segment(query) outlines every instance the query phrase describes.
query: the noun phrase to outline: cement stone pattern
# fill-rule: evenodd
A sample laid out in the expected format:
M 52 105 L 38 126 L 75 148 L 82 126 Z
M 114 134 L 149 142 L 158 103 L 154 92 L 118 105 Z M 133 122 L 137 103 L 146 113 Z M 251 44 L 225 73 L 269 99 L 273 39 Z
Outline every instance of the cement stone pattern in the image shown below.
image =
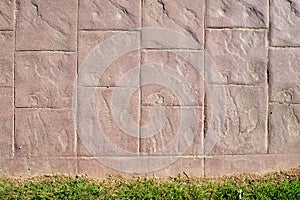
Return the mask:
M 19 50 L 53 50 L 76 51 L 76 32 L 77 10 L 77 2 L 73 0 L 67 0 L 63 1 L 59 0 L 16 0 L 18 13 L 17 17 L 16 38 L 16 48 Z
M 300 105 L 300 39 L 299 35 L 300 19 L 300 2 L 296 0 L 186 0 L 179 1 L 165 0 L 64 0 L 0 0 L 0 176 L 26 177 L 54 173 L 76 175 L 87 175 L 93 178 L 103 178 L 107 176 L 120 174 L 125 176 L 142 175 L 164 177 L 180 175 L 211 177 L 239 173 L 263 173 L 276 170 L 296 168 L 300 166 L 300 138 L 299 133 Z M 76 79 L 93 49 L 95 53 L 91 64 L 109 64 L 101 77 L 97 77 L 97 69 L 88 71 L 76 94 L 72 93 Z M 191 93 L 186 90 L 178 94 L 165 84 L 174 81 L 175 91 L 184 85 L 184 79 L 197 94 L 193 101 L 179 102 L 180 97 L 186 100 Z M 129 173 L 117 171 L 116 167 L 124 170 L 138 168 L 145 160 L 147 166 L 159 166 L 145 173 Z M 110 63 L 105 63 L 132 42 L 141 48 L 121 55 Z M 85 139 L 93 134 L 97 122 L 104 134 L 103 140 Z M 195 137 L 186 139 L 184 133 L 179 131 L 183 118 Z M 93 113 L 85 113 L 80 108 L 96 111 L 94 121 L 81 133 L 82 126 Z M 162 108 L 167 116 L 162 127 L 159 121 L 160 112 L 153 116 L 151 110 Z M 163 35 L 168 28 L 190 37 L 188 39 L 176 38 L 176 34 Z M 176 137 L 185 138 L 167 151 L 160 151 L 172 143 Z M 185 120 L 182 112 L 194 109 L 194 115 Z M 127 40 L 120 42 L 111 38 L 125 33 Z M 110 165 L 100 162 L 112 157 L 120 159 Z M 147 136 L 145 127 L 150 124 L 154 130 L 153 135 Z M 111 49 L 97 48 L 104 40 Z M 119 82 L 134 70 L 138 72 L 125 81 Z M 174 160 L 168 166 L 158 169 L 166 160 Z M 78 105 L 78 112 L 75 119 L 72 105 Z M 155 33 L 145 31 L 147 27 L 155 27 Z M 107 55 L 101 63 L 97 54 Z M 88 146 L 92 144 L 96 144 L 94 153 Z M 190 39 L 197 41 L 190 48 Z M 172 73 L 166 70 L 166 65 L 173 69 Z M 91 89 L 95 91 L 95 95 L 89 97 Z M 127 161 L 121 167 L 119 161 Z M 109 144 L 115 145 L 115 150 Z
M 138 1 L 116 0 L 96 0 L 92 1 L 88 0 L 81 0 L 79 6 L 79 29 L 98 30 L 131 30 L 136 29 L 140 27 L 140 21 L 141 1 L 137 0 Z
M 211 71 L 210 65 L 206 66 L 205 73 L 205 78 L 206 82 L 216 84 L 244 84 L 253 85 L 265 83 L 266 79 L 267 55 L 266 36 L 266 32 L 262 30 L 213 30 L 208 30 L 206 36 L 206 48 L 209 58 L 213 61 L 222 77 L 215 80 L 214 75 L 215 71 Z
M 15 63 L 15 95 L 16 101 L 15 103 L 16 107 L 48 108 L 72 108 L 73 86 L 76 75 L 76 55 L 67 53 L 57 53 L 31 52 L 29 53 L 17 53 Z
M 53 157 L 69 157 L 74 156 L 75 152 L 75 132 L 73 115 L 71 110 L 57 110 L 37 109 L 17 108 L 15 111 L 15 155 L 19 157 L 28 156 L 33 156 L 42 157 L 46 156 Z
M 0 30 L 13 30 L 14 24 L 14 0 L 4 0 L 0 1 Z
M 300 103 L 300 49 L 294 48 L 290 49 L 270 49 L 270 66 L 269 70 L 270 74 L 270 98 L 272 102 L 291 103 Z
M 270 0 L 270 11 L 270 41 L 272 46 L 300 46 L 299 28 L 300 24 L 300 2 L 297 0 Z
M 1 134 L 0 141 L 0 157 L 7 157 L 12 155 L 13 135 L 13 92 L 12 88 L 0 88 L 0 136 Z
M 205 0 L 184 0 L 180 1 L 164 0 L 143 0 L 143 14 L 142 27 L 155 27 L 168 28 L 176 31 L 181 32 L 189 36 L 202 47 L 204 46 L 204 10 Z
M 271 105 L 270 110 L 270 120 L 269 125 L 270 129 L 270 153 L 300 153 L 300 128 L 299 130 L 300 124 L 300 105 Z
M 267 120 L 266 116 L 267 112 L 267 90 L 263 87 L 235 86 L 227 86 L 225 89 L 226 100 L 225 101 L 225 116 L 221 116 L 214 121 L 207 121 L 207 127 L 218 122 L 223 125 L 221 130 L 213 128 L 208 130 L 206 134 L 210 135 L 218 132 L 218 140 L 212 151 L 208 154 L 250 154 L 267 153 L 267 130 L 266 128 Z M 211 111 L 208 106 L 206 110 L 206 116 L 209 116 Z M 210 99 L 208 95 L 207 101 L 209 105 Z M 214 87 L 220 87 L 219 85 Z
M 0 87 L 12 87 L 13 85 L 13 64 L 14 44 L 14 33 L 10 31 L 0 31 L 0 47 L 1 45 L 0 52 Z
M 207 1 L 207 27 L 239 27 L 260 28 L 268 28 L 268 0 L 214 0 L 212 1 Z

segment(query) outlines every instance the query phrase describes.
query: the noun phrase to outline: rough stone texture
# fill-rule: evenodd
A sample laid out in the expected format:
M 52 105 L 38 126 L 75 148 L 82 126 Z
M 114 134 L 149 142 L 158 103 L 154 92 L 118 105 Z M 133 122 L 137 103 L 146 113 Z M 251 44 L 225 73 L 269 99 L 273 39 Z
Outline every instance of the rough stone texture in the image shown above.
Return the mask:
M 225 107 L 224 115 L 219 116 L 206 121 L 207 127 L 212 125 L 212 128 L 208 129 L 206 133 L 206 136 L 215 134 L 217 138 L 217 142 L 211 152 L 205 152 L 211 154 L 242 154 L 267 153 L 267 135 L 266 131 L 267 116 L 266 118 L 267 110 L 267 99 L 266 90 L 262 87 L 229 86 L 231 87 L 225 87 L 225 103 L 224 101 Z M 208 96 L 206 113 L 205 114 L 207 118 L 209 115 L 213 115 L 216 113 L 211 113 L 210 105 L 210 97 Z M 218 123 L 222 124 L 221 128 L 213 126 Z M 218 88 L 223 86 L 214 86 Z
M 204 56 L 203 52 L 173 51 L 142 51 L 142 65 L 152 66 L 154 70 L 149 70 L 144 67 L 141 68 L 142 100 L 142 105 L 169 105 L 167 106 L 175 105 L 194 106 L 203 105 L 204 97 L 204 85 L 203 81 L 204 69 Z M 178 87 L 183 84 L 179 78 L 183 78 L 191 87 L 194 94 L 195 99 L 187 99 L 192 92 L 186 88 L 181 91 Z M 170 83 L 177 86 L 174 88 L 170 88 L 167 84 Z M 175 95 L 175 90 L 178 90 L 179 96 Z M 175 71 L 173 74 L 169 73 L 170 70 Z M 180 99 L 185 99 L 185 101 L 180 102 Z M 155 84 L 148 84 L 148 82 L 152 82 Z M 158 77 L 159 74 L 163 75 L 162 77 Z M 154 63 L 159 66 L 151 65 Z M 171 69 L 166 71 L 166 68 Z
M 270 153 L 300 153 L 300 128 L 299 130 L 300 124 L 300 105 L 270 105 L 270 122 L 269 126 L 270 136 Z
M 4 31 L 0 31 L 0 79 L 0 87 L 4 87 L 2 86 L 8 87 L 9 85 L 9 87 L 13 86 L 13 62 L 14 42 L 14 33 L 12 32 Z
M 113 109 L 117 109 L 112 102 L 112 97 L 113 93 L 116 88 L 90 88 L 92 87 L 86 88 L 83 87 L 78 89 L 80 96 L 87 96 L 88 92 L 94 90 L 95 94 L 95 99 L 91 104 L 87 101 L 79 101 L 78 104 L 79 108 L 78 115 L 78 122 L 79 126 L 84 123 L 87 119 L 86 114 L 81 112 L 84 106 L 92 106 L 95 112 L 96 121 L 103 132 L 106 141 L 102 136 L 101 140 L 95 143 L 95 147 L 94 154 L 92 155 L 87 150 L 84 144 L 81 140 L 78 141 L 78 156 L 101 156 L 113 155 L 122 156 L 126 155 L 121 151 L 125 151 L 129 154 L 135 154 L 138 152 L 139 142 L 138 135 L 139 137 L 139 127 L 138 129 L 139 120 L 138 119 L 140 110 L 138 104 L 139 96 L 138 92 L 133 95 L 129 101 L 129 111 L 130 117 L 127 117 L 124 113 L 126 112 L 125 108 L 117 113 L 121 115 L 120 118 L 122 124 L 129 125 L 129 123 L 133 123 L 136 127 L 132 129 L 132 132 L 126 132 L 126 130 L 122 129 L 116 121 L 118 116 L 114 115 Z M 95 135 L 89 136 L 84 132 L 79 136 L 84 138 L 89 137 L 87 140 L 93 143 Z M 137 89 L 122 88 L 118 88 L 124 94 L 128 93 Z M 118 97 L 115 99 L 123 102 L 121 103 L 125 103 L 126 99 L 125 99 L 117 93 Z M 88 130 L 90 131 L 94 131 L 94 126 L 90 126 Z M 111 144 L 115 145 L 118 148 L 114 149 L 109 146 Z M 91 146 L 90 142 L 85 144 Z M 89 113 L 87 113 L 89 118 Z
M 16 58 L 15 73 L 16 107 L 34 107 L 63 108 L 71 108 L 72 105 L 73 89 L 75 83 L 76 71 L 76 54 L 46 53 L 32 52 L 34 53 L 16 53 Z
M 236 155 L 232 156 L 226 155 L 221 156 L 205 157 L 205 176 L 210 177 L 214 177 L 233 174 L 248 173 L 263 173 L 275 171 L 285 170 L 289 170 L 293 168 L 298 167 L 300 162 L 300 154 L 263 154 L 259 155 Z
M 171 29 L 180 32 L 189 36 L 195 41 L 203 48 L 204 44 L 204 4 L 205 4 L 204 0 L 184 0 L 180 1 L 164 0 L 144 0 L 143 5 L 143 14 L 142 27 L 158 27 Z
M 184 173 L 190 176 L 203 176 L 204 174 L 203 165 L 204 167 L 204 159 L 201 157 L 178 157 L 176 161 L 168 166 L 162 169 L 145 173 L 136 173 L 130 174 L 122 172 L 117 171 L 111 168 L 104 165 L 100 162 L 102 158 L 98 158 L 99 160 L 95 158 L 78 158 L 78 174 L 84 175 L 88 175 L 90 177 L 100 177 L 105 178 L 111 175 L 121 175 L 126 177 L 139 176 L 149 176 L 154 177 L 152 176 L 165 177 L 176 176 L 179 174 L 185 177 Z M 122 159 L 127 159 L 125 158 L 119 158 Z M 126 166 L 123 167 L 126 168 Z
M 271 35 L 270 40 L 272 46 L 300 46 L 299 28 L 300 24 L 300 2 L 297 0 L 270 0 L 270 31 Z
M 125 74 L 136 67 L 139 67 L 139 63 L 140 53 L 137 51 L 132 51 L 124 55 L 121 55 L 109 65 L 100 78 L 98 85 L 103 87 L 110 86 L 108 87 L 121 86 L 133 86 L 138 87 L 132 83 L 122 85 L 117 81 L 120 81 Z M 108 38 L 113 37 L 123 32 L 93 32 L 87 32 L 83 31 L 85 32 L 80 32 L 79 37 L 79 56 L 78 60 L 80 65 L 79 64 L 79 69 L 83 63 L 86 59 L 90 52 Z M 136 76 L 131 78 L 139 79 L 139 75 L 137 73 Z M 119 47 L 114 47 L 117 48 Z
M 73 158 L 62 158 L 30 157 L 20 157 L 16 158 L 0 158 L 0 174 L 3 176 L 8 176 L 17 178 L 21 177 L 24 178 L 28 177 L 45 175 L 60 174 L 76 175 L 76 160 Z
M 13 30 L 14 24 L 14 0 L 1 0 L 0 3 L 0 30 Z
M 74 152 L 75 142 L 74 138 L 75 136 L 74 123 L 72 113 L 70 110 L 51 110 L 31 109 L 27 109 L 19 108 L 15 110 L 15 124 L 16 128 L 15 137 L 15 155 L 18 156 L 40 156 L 38 157 L 49 156 L 57 157 L 66 156 L 74 156 Z
M 239 27 L 260 28 L 264 28 L 268 27 L 268 0 L 216 0 L 212 1 L 207 1 L 207 27 Z
M 206 42 L 207 51 L 206 56 L 208 56 L 207 60 L 212 60 L 216 67 L 217 72 L 211 67 L 210 63 L 206 63 L 205 76 L 206 82 L 220 84 L 255 84 L 264 83 L 266 79 L 266 61 L 267 57 L 266 36 L 266 32 L 261 30 L 254 31 L 246 30 L 208 30 L 206 36 Z M 220 73 L 220 78 L 216 78 L 214 77 L 216 73 Z
M 0 88 L 0 139 L 0 157 L 9 156 L 11 156 L 12 152 L 13 131 L 13 92 L 12 88 Z
M 16 48 L 19 50 L 55 50 L 76 51 L 76 36 L 77 2 L 73 0 L 67 0 L 63 1 L 59 0 L 17 0 L 17 7 L 18 11 L 16 33 Z
M 165 107 L 164 110 L 166 117 L 164 124 L 161 124 L 161 118 L 155 115 L 154 106 L 143 106 L 141 113 L 141 129 L 140 150 L 143 155 L 177 156 L 184 155 L 191 155 L 196 156 L 203 155 L 203 130 L 202 107 L 183 107 L 185 108 L 171 106 L 169 107 Z M 187 129 L 180 129 L 186 125 L 184 124 L 188 124 L 193 134 L 190 138 L 187 135 Z M 188 111 L 191 111 L 196 115 L 187 119 L 184 114 L 184 113 Z M 192 121 L 195 123 L 190 123 Z M 177 137 L 179 139 L 177 142 Z
M 275 102 L 279 102 L 284 103 L 282 102 L 293 103 L 300 103 L 300 49 L 295 48 L 291 49 L 270 49 L 270 66 L 269 70 L 270 76 L 270 86 L 271 88 L 270 93 L 270 97 L 271 101 Z
M 92 1 L 88 0 L 81 0 L 79 6 L 79 29 L 105 30 L 124 29 L 128 30 L 131 29 L 136 29 L 140 27 L 140 1 L 138 0 L 133 1 L 121 0 L 96 0 Z

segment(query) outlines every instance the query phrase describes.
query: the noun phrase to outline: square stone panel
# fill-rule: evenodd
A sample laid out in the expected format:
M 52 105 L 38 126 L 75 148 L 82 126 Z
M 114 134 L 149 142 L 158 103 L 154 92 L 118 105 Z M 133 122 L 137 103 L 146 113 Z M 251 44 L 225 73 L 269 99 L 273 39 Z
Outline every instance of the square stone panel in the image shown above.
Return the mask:
M 99 87 L 95 88 L 89 87 L 78 87 L 78 101 L 77 120 L 79 138 L 78 143 L 78 156 L 128 156 L 137 155 L 139 147 L 139 117 L 140 113 L 139 94 L 139 90 L 136 88 L 124 88 L 120 87 L 108 88 Z
M 139 87 L 139 76 L 140 54 L 138 50 L 129 51 L 128 53 L 121 53 L 114 58 L 111 58 L 109 53 L 107 53 L 105 48 L 101 49 L 103 42 L 107 42 L 109 40 L 111 45 L 109 50 L 112 50 L 124 47 L 120 43 L 115 41 L 113 38 L 121 34 L 124 35 L 127 33 L 128 37 L 133 37 L 139 40 L 139 32 L 115 32 L 111 31 L 106 32 L 90 31 L 79 31 L 79 70 L 84 70 L 82 69 L 91 66 L 89 62 L 96 63 L 102 62 L 104 70 L 100 75 L 98 69 L 92 69 L 86 73 L 89 73 L 96 80 L 97 84 L 88 86 L 95 86 L 112 87 L 116 86 L 127 87 Z M 100 50 L 95 54 L 94 54 L 95 48 L 97 48 Z M 130 43 L 130 40 L 126 40 L 124 43 Z M 129 73 L 134 69 L 136 69 L 134 73 Z M 104 55 L 104 57 L 99 60 L 99 57 Z M 127 76 L 127 81 L 124 81 L 124 77 L 126 79 Z M 128 75 L 132 74 L 132 77 L 128 76 Z M 96 76 L 99 74 L 99 77 Z M 123 41 L 119 41 L 122 43 Z
M 118 29 L 118 30 L 122 29 L 131 30 L 136 29 L 140 27 L 140 18 L 141 4 L 140 0 L 129 1 L 127 0 L 96 0 L 92 1 L 88 0 L 81 0 L 79 6 L 79 29 L 100 30 L 109 30 Z
M 296 153 L 300 154 L 300 120 L 299 122 L 300 116 L 300 105 L 270 105 L 270 120 L 269 125 L 270 137 L 269 141 L 270 141 L 269 149 L 270 153 Z
M 196 42 L 199 43 L 200 47 L 204 48 L 204 10 L 205 0 L 183 0 L 179 1 L 165 0 L 144 0 L 143 5 L 143 18 L 142 27 L 156 27 L 172 29 L 173 31 L 177 31 L 188 36 Z M 160 44 L 156 44 L 156 48 L 164 48 Z M 174 37 L 174 43 L 178 42 Z
M 272 102 L 277 102 L 300 103 L 300 49 L 295 48 L 291 48 L 287 49 L 286 48 L 282 49 L 270 49 L 270 65 L 269 69 L 270 79 L 270 98 Z
M 238 0 L 240 1 L 234 0 L 207 0 L 207 27 L 234 27 L 257 28 L 264 28 L 268 27 L 268 0 Z
M 17 0 L 17 7 L 18 11 L 16 33 L 16 46 L 17 50 L 55 50 L 76 51 L 76 38 L 77 6 L 77 1 L 71 0 L 67 0 L 63 1 L 59 0 Z
M 245 30 L 207 30 L 206 48 L 207 46 L 205 69 L 205 79 L 207 83 L 226 84 L 251 84 L 253 85 L 265 83 L 266 79 L 267 56 L 266 37 L 266 32 L 259 30 L 255 31 Z M 219 74 L 219 76 L 215 75 Z
M 0 157 L 5 156 L 11 156 L 12 151 L 12 147 L 13 127 L 13 92 L 12 88 L 0 88 Z
M 31 109 L 17 108 L 15 111 L 15 124 L 16 128 L 15 137 L 15 152 L 17 157 L 24 156 L 54 156 L 58 157 L 63 156 L 74 156 L 75 152 L 74 150 L 75 144 L 75 127 L 73 117 L 73 112 L 69 110 L 57 110 Z
M 142 105 L 164 105 L 171 106 L 175 105 L 190 106 L 196 106 L 203 105 L 204 97 L 204 55 L 202 51 L 165 51 L 147 50 L 142 52 L 141 82 L 142 86 L 141 88 L 142 96 Z
M 300 46 L 299 28 L 300 24 L 300 2 L 297 0 L 270 0 L 270 38 L 272 46 Z
M 266 134 L 267 120 L 266 114 L 267 110 L 267 90 L 263 87 L 235 86 L 210 86 L 209 85 L 206 102 L 206 110 L 205 114 L 206 118 L 206 123 L 204 141 L 206 154 L 242 154 L 267 153 L 267 132 Z M 215 97 L 212 93 L 214 88 L 221 88 L 223 87 L 224 93 L 220 98 L 219 104 L 225 105 L 224 107 L 216 106 Z
M 12 87 L 13 85 L 13 62 L 14 42 L 14 33 L 9 31 L 0 31 L 0 87 L 4 86 L 7 87 Z
M 17 107 L 30 107 L 67 108 L 65 107 L 72 108 L 73 88 L 75 83 L 76 73 L 76 55 L 72 53 L 56 53 L 33 52 L 29 53 L 16 53 L 15 86 L 15 90 L 16 98 L 15 102 Z
M 167 106 L 163 107 L 159 106 L 143 106 L 141 114 L 140 143 L 140 150 L 143 155 L 154 156 L 173 156 L 190 155 L 197 156 L 203 154 L 203 126 L 202 107 L 181 107 Z
M 14 24 L 14 0 L 1 0 L 0 3 L 0 30 L 13 30 Z

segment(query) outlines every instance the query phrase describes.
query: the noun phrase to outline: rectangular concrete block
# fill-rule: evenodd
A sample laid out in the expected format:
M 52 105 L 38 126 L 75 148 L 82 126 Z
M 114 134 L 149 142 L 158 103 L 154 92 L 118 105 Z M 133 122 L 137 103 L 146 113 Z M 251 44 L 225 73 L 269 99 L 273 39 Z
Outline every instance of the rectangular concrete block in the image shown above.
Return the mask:
M 207 3 L 207 27 L 233 27 L 260 28 L 264 28 L 268 27 L 268 0 L 243 0 L 239 1 L 233 0 L 212 0 L 214 1 L 209 0 Z
M 59 110 L 37 109 L 29 109 L 19 108 L 15 110 L 15 124 L 16 128 L 15 137 L 15 154 L 17 157 L 28 156 L 37 156 L 41 157 L 46 156 L 58 157 L 69 156 L 75 156 L 75 149 L 74 151 L 75 144 L 75 129 L 74 124 L 73 113 L 69 110 Z
M 13 61 L 14 43 L 14 33 L 10 31 L 0 31 L 0 87 L 12 87 L 13 85 Z
M 291 48 L 289 49 L 286 48 L 282 49 L 270 49 L 270 65 L 269 69 L 270 83 L 270 99 L 272 102 L 289 103 L 300 103 L 300 49 L 296 48 Z
M 300 2 L 297 0 L 288 0 L 284 1 L 280 0 L 270 0 L 270 39 L 271 46 L 300 46 L 299 30 L 300 22 Z
M 14 0 L 4 0 L 0 1 L 0 30 L 13 30 L 14 24 Z
M 0 88 L 0 157 L 5 157 L 12 156 L 13 134 L 13 105 L 13 92 L 12 88 Z
M 50 1 L 38 0 L 16 0 L 18 13 L 17 17 L 16 36 L 16 48 L 19 50 L 53 50 L 76 51 L 76 39 L 77 7 L 77 2 L 72 0 L 61 1 L 59 0 Z
M 292 105 L 270 105 L 269 124 L 269 142 L 270 140 L 269 149 L 270 153 L 287 153 L 285 154 L 291 153 L 300 154 L 300 120 L 299 122 L 300 116 L 300 105 L 296 105 L 290 104 Z
M 266 118 L 267 110 L 267 93 L 266 88 L 262 87 L 236 86 L 210 86 L 212 87 L 223 88 L 224 95 L 219 98 L 222 98 L 221 104 L 224 104 L 224 107 L 217 108 L 218 110 L 212 108 L 215 104 L 214 98 L 213 94 L 208 93 L 207 100 L 207 106 L 205 114 L 206 120 L 205 138 L 204 139 L 206 154 L 244 154 L 267 153 L 267 116 Z M 215 91 L 211 89 L 210 91 Z
M 94 1 L 86 0 L 81 0 L 79 6 L 79 29 L 98 30 L 122 30 L 126 29 L 127 30 L 131 30 L 136 29 L 140 27 L 140 17 L 141 5 L 140 7 L 141 1 L 139 0 L 132 1 L 120 0 L 119 1 L 113 0 L 98 0 Z
M 293 169 L 300 165 L 300 154 L 263 154 L 259 155 L 238 155 L 228 156 L 230 155 L 207 157 L 205 159 L 205 177 L 215 177 L 219 176 L 246 173 L 265 173 L 274 171 L 287 170 Z
M 76 55 L 72 53 L 53 53 L 37 52 L 23 53 L 16 53 L 15 78 L 16 107 L 48 108 L 71 108 L 73 99 L 73 91 L 75 84 L 76 70 Z

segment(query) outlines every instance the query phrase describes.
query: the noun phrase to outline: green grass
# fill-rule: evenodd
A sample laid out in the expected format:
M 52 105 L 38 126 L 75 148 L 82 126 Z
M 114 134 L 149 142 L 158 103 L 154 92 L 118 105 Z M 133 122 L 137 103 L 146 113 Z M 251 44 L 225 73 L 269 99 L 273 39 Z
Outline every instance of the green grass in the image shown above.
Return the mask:
M 55 176 L 45 176 L 26 179 L 18 179 L 4 178 L 0 179 L 0 198 L 3 199 L 93 199 L 234 199 L 257 199 L 261 200 L 268 199 L 285 199 L 289 200 L 300 199 L 300 170 L 293 170 L 291 171 L 281 172 L 269 174 L 263 176 L 253 175 L 243 175 L 210 179 L 206 178 L 197 178 L 177 177 L 165 179 L 161 179 L 145 177 L 134 178 L 128 179 L 120 177 L 110 177 L 104 180 L 94 180 L 84 177 L 79 178 L 59 175 Z

